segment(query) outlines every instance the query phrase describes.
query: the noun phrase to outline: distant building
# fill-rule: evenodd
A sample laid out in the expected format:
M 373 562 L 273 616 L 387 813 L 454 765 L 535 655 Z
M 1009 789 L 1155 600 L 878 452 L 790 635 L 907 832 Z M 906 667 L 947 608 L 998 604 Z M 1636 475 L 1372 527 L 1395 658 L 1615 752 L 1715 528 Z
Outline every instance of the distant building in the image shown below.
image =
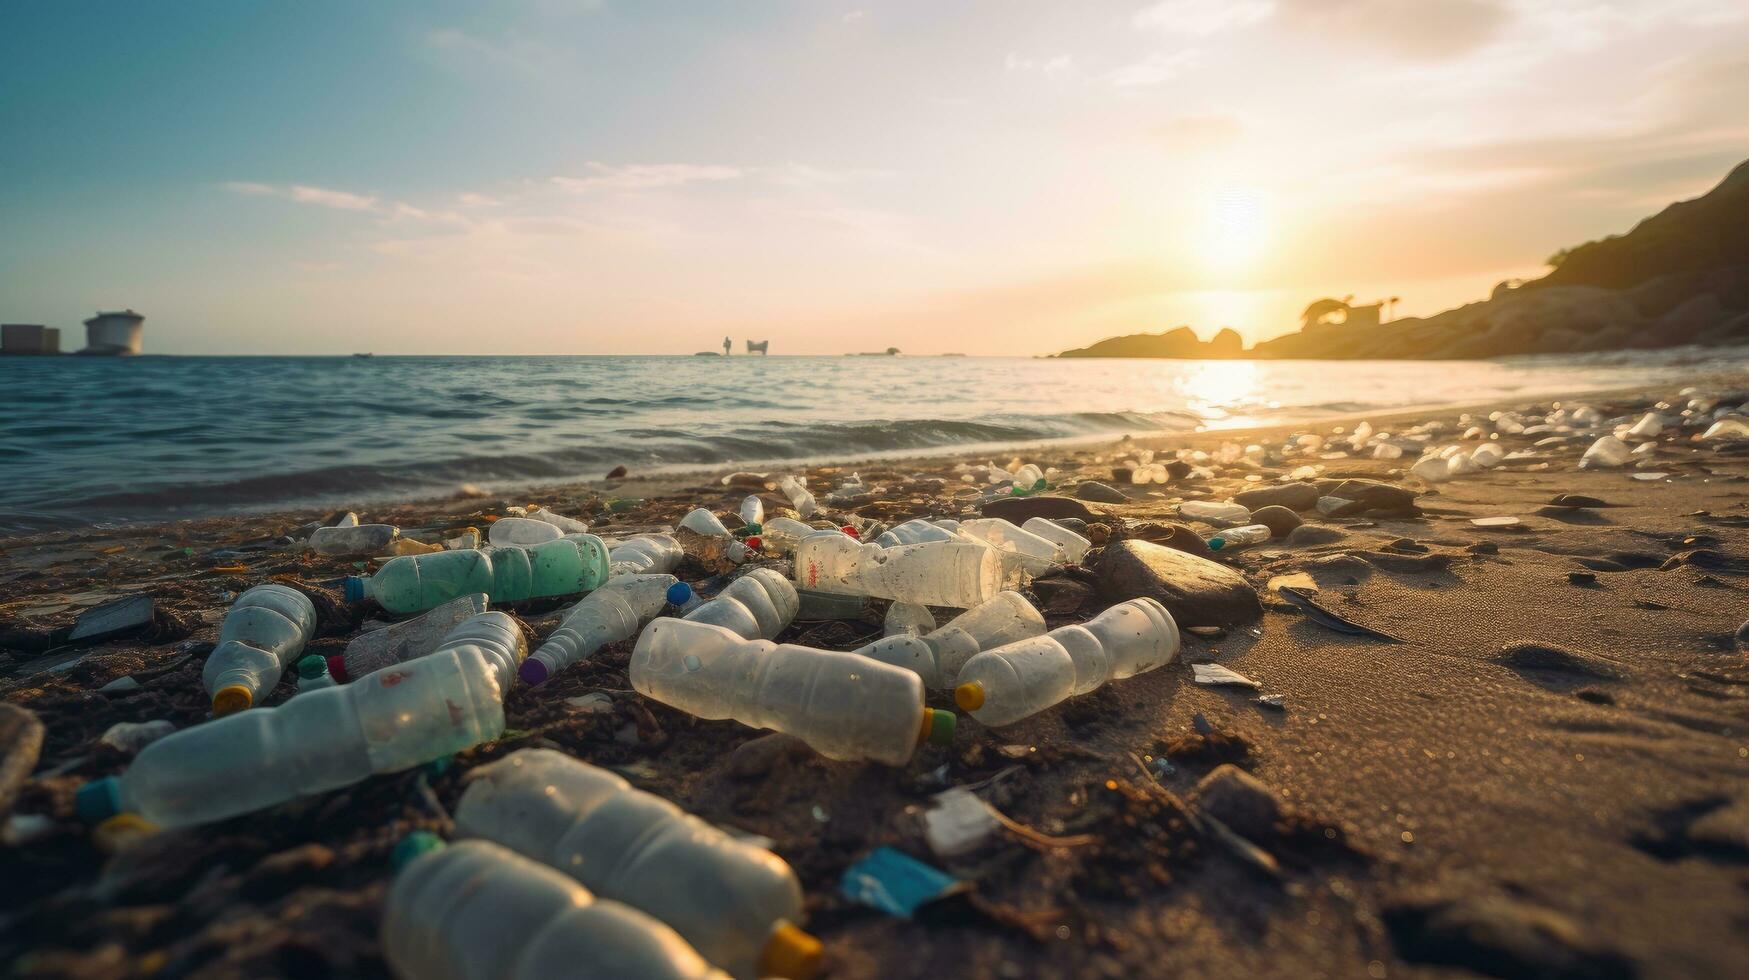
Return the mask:
M 136 355 L 141 353 L 144 317 L 129 308 L 122 312 L 102 312 L 84 321 L 87 331 L 87 346 L 78 353 L 89 355 Z
M 769 340 L 755 342 L 749 339 L 745 341 L 747 354 L 751 355 L 756 353 L 762 355 L 768 354 L 769 350 Z
M 2 324 L 0 328 L 0 353 L 11 354 L 58 354 L 60 349 L 60 329 L 31 324 Z

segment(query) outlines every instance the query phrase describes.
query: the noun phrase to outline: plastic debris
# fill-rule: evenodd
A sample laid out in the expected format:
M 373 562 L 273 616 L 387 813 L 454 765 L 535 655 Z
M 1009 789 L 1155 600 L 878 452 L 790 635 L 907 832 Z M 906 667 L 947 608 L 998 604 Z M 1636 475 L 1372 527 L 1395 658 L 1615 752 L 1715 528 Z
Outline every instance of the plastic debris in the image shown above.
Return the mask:
M 1210 549 L 1216 551 L 1227 550 L 1268 541 L 1272 536 L 1271 528 L 1262 524 L 1251 524 L 1232 528 L 1218 532 L 1207 539 Z
M 1308 590 L 1280 584 L 1275 590 L 1280 596 L 1294 605 L 1317 624 L 1331 630 L 1351 635 L 1367 636 L 1392 642 L 1402 642 L 1399 638 L 1359 623 L 1332 611 L 1318 602 Z
M 66 642 L 74 644 L 93 643 L 142 630 L 152 622 L 155 604 L 152 596 L 138 595 L 110 601 L 85 611 L 78 616 Z
M 1188 501 L 1179 505 L 1177 509 L 1179 516 L 1189 520 L 1210 524 L 1218 528 L 1233 527 L 1251 523 L 1251 512 L 1246 506 L 1230 502 Z
M 305 594 L 282 585 L 266 584 L 253 587 L 241 594 L 228 612 L 219 633 L 217 646 L 207 659 L 201 676 L 216 716 L 251 708 L 260 696 L 276 687 L 285 669 L 300 653 L 314 633 L 317 613 Z
M 1261 683 L 1246 677 L 1224 666 L 1217 664 L 1193 664 L 1193 678 L 1195 683 L 1206 686 L 1243 686 L 1255 689 L 1261 689 Z
M 328 556 L 341 557 L 381 555 L 402 535 L 399 529 L 391 524 L 352 524 L 318 528 L 312 532 L 306 542 L 309 549 Z M 348 514 L 352 518 L 356 522 L 356 515 Z
M 882 846 L 847 868 L 840 882 L 840 893 L 851 901 L 872 907 L 896 917 L 909 919 L 920 906 L 965 888 L 961 881 L 892 847 Z
M 794 620 L 800 606 L 800 599 L 794 586 L 774 569 L 759 568 L 737 578 L 715 597 L 685 612 L 684 620 L 725 627 L 744 639 L 772 639 Z
M 684 603 L 692 590 L 671 575 L 615 576 L 568 610 L 561 624 L 533 655 L 521 663 L 519 675 L 525 683 L 540 684 L 565 668 L 587 659 L 604 645 L 631 639 L 642 625 L 677 598 Z
M 935 630 L 937 624 L 933 615 L 925 605 L 900 601 L 895 601 L 889 605 L 883 620 L 883 633 L 887 636 L 906 634 L 919 635 Z
M 177 731 L 174 723 L 164 718 L 140 723 L 119 722 L 109 727 L 99 738 L 99 742 L 128 754 L 135 754 L 148 745 Z
M 1474 518 L 1469 522 L 1475 526 L 1489 528 L 1517 526 L 1521 524 L 1520 518 L 1513 516 L 1490 516 L 1488 517 Z
M 537 545 L 563 537 L 565 532 L 551 522 L 523 517 L 505 517 L 490 524 L 487 535 L 489 544 L 496 548 L 515 546 L 525 547 Z
M 609 565 L 612 575 L 633 574 L 667 574 L 673 571 L 684 556 L 684 550 L 675 538 L 666 534 L 650 534 L 635 536 L 613 547 L 609 554 Z
M 952 859 L 975 850 L 991 837 L 1001 825 L 989 806 L 973 792 L 962 787 L 956 787 L 933 796 L 932 806 L 922 814 L 925 839 L 937 857 Z
M 384 564 L 373 577 L 348 577 L 343 584 L 347 601 L 358 602 L 370 597 L 388 611 L 406 613 L 424 611 L 463 595 L 484 592 L 496 603 L 575 594 L 591 590 L 608 578 L 607 548 L 599 538 L 585 533 L 529 547 L 506 547 L 485 551 L 447 551 L 436 554 L 395 558 Z
M 796 551 L 794 575 L 797 586 L 809 589 L 915 602 L 926 605 L 968 608 L 997 594 L 1005 577 L 1000 553 L 979 543 L 935 542 L 884 549 L 874 544 L 862 545 L 840 533 L 824 532 L 804 537 Z
M 416 618 L 360 634 L 348 643 L 344 653 L 330 656 L 327 660 L 328 673 L 337 681 L 345 682 L 432 651 L 455 626 L 488 609 L 488 596 L 482 592 L 459 597 L 429 610 Z

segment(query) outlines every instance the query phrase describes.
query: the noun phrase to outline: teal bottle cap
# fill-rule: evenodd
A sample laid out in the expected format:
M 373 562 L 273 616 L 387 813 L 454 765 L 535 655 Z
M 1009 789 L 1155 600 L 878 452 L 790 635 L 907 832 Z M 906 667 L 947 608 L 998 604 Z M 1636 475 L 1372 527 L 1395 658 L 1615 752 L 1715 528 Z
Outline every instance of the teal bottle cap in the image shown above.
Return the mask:
M 119 780 L 112 776 L 91 781 L 80 787 L 75 794 L 75 809 L 78 816 L 87 823 L 95 825 L 121 812 L 120 787 Z
M 309 680 L 317 678 L 328 672 L 327 659 L 318 654 L 311 654 L 300 659 L 296 665 L 298 676 L 302 679 Z
M 416 831 L 401 840 L 391 852 L 390 863 L 394 871 L 399 872 L 416 859 L 424 854 L 443 849 L 448 845 L 436 834 L 426 831 Z

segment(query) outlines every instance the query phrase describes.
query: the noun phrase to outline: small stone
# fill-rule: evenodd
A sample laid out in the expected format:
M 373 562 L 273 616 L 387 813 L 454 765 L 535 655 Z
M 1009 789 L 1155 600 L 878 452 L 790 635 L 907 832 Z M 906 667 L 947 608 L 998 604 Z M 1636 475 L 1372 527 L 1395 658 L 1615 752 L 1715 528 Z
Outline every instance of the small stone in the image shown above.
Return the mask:
M 1481 555 L 1495 555 L 1499 554 L 1499 545 L 1494 542 L 1476 542 L 1467 546 L 1467 551 L 1472 554 Z
M 124 675 L 104 685 L 98 689 L 100 693 L 118 694 L 131 692 L 139 689 L 142 685 L 130 675 Z
M 1273 506 L 1286 508 L 1291 511 L 1302 511 L 1309 510 L 1316 506 L 1320 496 L 1316 485 L 1308 483 L 1291 483 L 1282 485 L 1263 487 L 1242 491 L 1234 495 L 1233 500 L 1255 512 L 1261 508 Z
M 1303 521 L 1293 509 L 1279 505 L 1267 505 L 1254 510 L 1251 516 L 1252 522 L 1265 525 L 1269 528 L 1273 537 L 1283 537 L 1302 525 Z
M 1599 498 L 1584 495 L 1563 493 L 1555 496 L 1549 502 L 1551 506 L 1566 508 L 1595 508 L 1610 506 Z
M 1134 473 L 1134 469 L 1130 467 L 1112 467 L 1112 475 L 1114 482 L 1122 484 L 1131 484 Z
M 1129 498 L 1120 491 L 1108 485 L 1094 481 L 1083 481 L 1076 489 L 1076 497 L 1080 499 L 1097 502 L 1123 504 L 1128 502 Z
M 1353 501 L 1362 506 L 1363 511 L 1372 511 L 1408 515 L 1417 513 L 1415 502 L 1418 496 L 1415 491 L 1382 482 L 1362 479 L 1346 479 L 1327 487 L 1328 481 L 1319 484 L 1320 494 Z
M 1567 573 L 1567 580 L 1569 584 L 1583 586 L 1596 584 L 1597 578 L 1595 573 L 1588 571 L 1572 571 Z
M 1075 518 L 1091 523 L 1100 520 L 1101 515 L 1094 513 L 1079 501 L 1072 498 L 1052 495 L 1039 495 L 1022 497 L 1001 497 L 982 506 L 982 516 L 1003 519 L 1018 525 L 1033 517 L 1040 517 L 1052 520 L 1064 518 Z
M 1203 558 L 1212 558 L 1214 553 L 1205 540 L 1193 530 L 1184 524 L 1147 522 L 1129 528 L 1128 537 L 1170 548 Z
M 1085 534 L 1095 546 L 1102 546 L 1110 540 L 1111 534 L 1111 529 L 1108 525 L 1101 523 L 1089 524 Z
M 1277 710 L 1285 710 L 1285 695 L 1279 694 L 1265 694 L 1258 697 L 1258 703 L 1262 706 Z
M 1292 546 L 1322 545 L 1341 542 L 1347 535 L 1339 529 L 1318 525 L 1307 524 L 1293 529 L 1286 537 L 1285 543 Z
M 1222 626 L 1254 620 L 1261 615 L 1261 605 L 1253 587 L 1236 570 L 1196 556 L 1144 541 L 1124 540 L 1104 548 L 1095 570 L 1100 596 L 1114 603 L 1147 596 L 1155 599 L 1165 606 L 1180 626 Z
M 1169 478 L 1174 481 L 1184 479 L 1194 473 L 1194 468 L 1188 463 L 1174 458 L 1163 465 Z
M 627 467 L 623 465 L 618 465 L 606 474 L 605 479 L 612 480 L 623 479 L 627 477 L 628 473 Z
M 1275 835 L 1274 828 L 1286 808 L 1284 803 L 1267 785 L 1231 763 L 1224 763 L 1205 776 L 1191 792 L 1189 800 L 1203 812 L 1214 817 L 1242 836 L 1252 840 L 1267 840 Z

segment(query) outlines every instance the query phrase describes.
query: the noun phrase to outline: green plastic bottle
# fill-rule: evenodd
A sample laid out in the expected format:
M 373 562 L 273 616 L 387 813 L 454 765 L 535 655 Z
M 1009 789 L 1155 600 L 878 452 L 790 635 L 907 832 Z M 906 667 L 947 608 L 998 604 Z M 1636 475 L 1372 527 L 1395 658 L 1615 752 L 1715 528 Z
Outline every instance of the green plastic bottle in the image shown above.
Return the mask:
M 507 547 L 452 551 L 398 557 L 384 564 L 373 577 L 349 577 L 344 584 L 345 599 L 354 603 L 372 597 L 387 611 L 402 613 L 422 612 L 464 595 L 485 592 L 494 603 L 582 593 L 595 589 L 608 578 L 607 548 L 600 538 L 590 534 L 575 534 L 529 547 Z

